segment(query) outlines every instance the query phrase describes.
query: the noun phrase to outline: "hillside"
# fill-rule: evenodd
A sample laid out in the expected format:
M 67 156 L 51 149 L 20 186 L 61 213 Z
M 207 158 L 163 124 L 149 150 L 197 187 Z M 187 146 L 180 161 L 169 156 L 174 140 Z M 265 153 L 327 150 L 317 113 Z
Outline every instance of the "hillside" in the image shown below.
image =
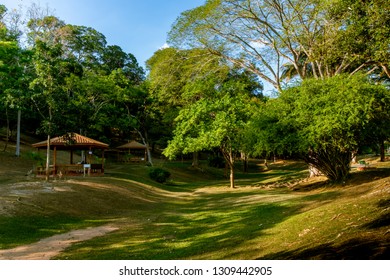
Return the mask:
M 20 159 L 13 157 L 13 148 L 11 144 L 6 152 L 0 152 L 0 249 L 14 248 L 20 245 L 33 243 L 43 238 L 77 229 L 108 225 L 119 229 L 101 236 L 74 244 L 54 258 L 61 259 L 390 259 L 390 162 L 378 163 L 376 157 L 366 158 L 373 170 L 352 173 L 350 180 L 343 185 L 328 185 L 324 178 L 306 179 L 305 164 L 289 161 L 282 161 L 272 164 L 270 170 L 263 171 L 260 163 L 253 161 L 249 173 L 237 173 L 237 189 L 228 189 L 228 181 L 222 178 L 224 171 L 210 168 L 192 169 L 188 163 L 156 161 L 156 164 L 170 171 L 173 179 L 164 186 L 153 181 L 147 176 L 149 167 L 133 164 L 107 163 L 107 173 L 102 177 L 77 177 L 57 179 L 49 182 L 26 175 L 34 163 L 27 155 L 30 150 L 28 145 L 23 146 L 23 155 Z

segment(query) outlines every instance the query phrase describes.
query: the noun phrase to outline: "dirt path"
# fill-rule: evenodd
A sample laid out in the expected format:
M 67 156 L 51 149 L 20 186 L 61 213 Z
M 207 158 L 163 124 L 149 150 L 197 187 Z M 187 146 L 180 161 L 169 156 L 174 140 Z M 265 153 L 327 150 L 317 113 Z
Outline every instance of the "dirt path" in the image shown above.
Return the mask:
M 70 246 L 74 243 L 91 239 L 95 237 L 102 236 L 110 232 L 119 229 L 115 227 L 110 225 L 106 225 L 97 227 L 71 231 L 67 233 L 57 235 L 43 239 L 38 242 L 32 244 L 20 246 L 12 249 L 0 250 L 0 260 L 48 260 L 56 256 L 63 250 Z

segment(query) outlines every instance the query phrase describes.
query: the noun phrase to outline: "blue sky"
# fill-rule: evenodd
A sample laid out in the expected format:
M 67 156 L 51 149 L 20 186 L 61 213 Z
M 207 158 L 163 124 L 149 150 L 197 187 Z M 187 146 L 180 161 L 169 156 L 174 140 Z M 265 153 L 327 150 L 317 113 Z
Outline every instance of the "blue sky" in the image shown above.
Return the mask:
M 181 12 L 204 4 L 205 0 L 41 0 L 37 1 L 25 0 L 0 0 L 0 3 L 5 5 L 9 9 L 17 8 L 19 6 L 30 6 L 31 1 L 37 3 L 43 7 L 48 6 L 54 13 L 54 15 L 69 24 L 91 27 L 105 35 L 109 45 L 119 45 L 125 52 L 132 53 L 136 57 L 141 66 L 144 66 L 144 62 L 152 56 L 154 52 L 165 44 L 167 35 L 172 25 Z

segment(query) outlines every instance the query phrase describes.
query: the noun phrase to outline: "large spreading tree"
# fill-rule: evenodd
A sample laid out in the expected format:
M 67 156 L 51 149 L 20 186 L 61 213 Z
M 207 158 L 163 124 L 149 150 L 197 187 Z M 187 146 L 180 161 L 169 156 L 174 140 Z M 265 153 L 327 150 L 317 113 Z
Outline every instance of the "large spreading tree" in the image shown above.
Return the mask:
M 182 108 L 175 120 L 175 127 L 173 139 L 168 142 L 168 146 L 163 153 L 170 158 L 172 158 L 181 153 L 186 153 L 212 150 L 216 148 L 220 150 L 230 171 L 230 187 L 234 189 L 235 181 L 234 181 L 236 154 L 243 150 L 242 139 L 248 128 L 249 122 L 256 109 L 259 99 L 255 96 L 248 89 L 247 79 L 239 76 L 244 74 L 235 73 L 237 75 L 230 75 L 218 84 L 215 80 L 201 80 L 202 86 L 209 84 L 209 90 L 203 92 L 203 97 L 189 105 Z
M 147 63 L 150 71 L 148 79 L 151 92 L 161 109 L 165 112 L 166 120 L 170 124 L 174 124 L 173 136 L 164 152 L 170 159 L 179 154 L 193 153 L 194 157 L 193 166 L 196 166 L 198 152 L 219 149 L 223 155 L 226 163 L 230 170 L 230 177 L 231 187 L 234 187 L 234 166 L 236 155 L 242 148 L 240 141 L 250 117 L 253 113 L 257 102 L 262 95 L 262 86 L 253 74 L 233 66 L 229 63 L 203 49 L 180 50 L 173 48 L 159 50 Z
M 207 0 L 205 4 L 197 8 L 182 13 L 175 23 L 169 35 L 170 43 L 177 47 L 188 48 L 204 48 L 259 76 L 263 80 L 273 85 L 278 91 L 282 90 L 286 64 L 290 65 L 298 77 L 302 79 L 313 77 L 318 78 L 330 77 L 342 73 L 352 73 L 360 71 L 369 73 L 379 66 L 389 78 L 389 52 L 388 48 L 390 27 L 389 20 L 389 2 L 384 0 L 372 1 L 336 0 L 331 1 L 303 0 Z
M 384 86 L 374 84 L 363 77 L 357 76 L 350 77 L 342 75 L 323 80 L 311 79 L 305 80 L 300 84 L 283 91 L 277 99 L 270 100 L 258 113 L 257 120 L 252 123 L 251 134 L 252 144 L 258 155 L 264 152 L 287 155 L 292 154 L 300 156 L 310 165 L 312 165 L 332 181 L 341 183 L 349 176 L 352 151 L 355 151 L 369 140 L 383 141 L 389 137 L 390 129 L 389 125 L 390 117 L 388 113 L 390 109 L 390 93 Z

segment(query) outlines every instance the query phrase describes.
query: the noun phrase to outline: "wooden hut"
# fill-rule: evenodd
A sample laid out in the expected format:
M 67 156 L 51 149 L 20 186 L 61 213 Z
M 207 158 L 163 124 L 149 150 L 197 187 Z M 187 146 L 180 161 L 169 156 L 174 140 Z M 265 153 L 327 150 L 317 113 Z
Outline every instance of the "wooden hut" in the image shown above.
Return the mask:
M 146 145 L 144 145 L 138 142 L 133 140 L 133 141 L 117 147 L 118 153 L 118 160 L 124 162 L 143 162 L 147 161 L 147 149 Z
M 88 174 L 95 173 L 104 174 L 104 151 L 108 149 L 109 145 L 76 133 L 68 133 L 64 135 L 50 139 L 50 149 L 53 150 L 53 158 L 50 172 L 53 176 L 59 173 L 66 175 L 73 174 L 85 174 L 87 169 Z M 70 152 L 70 157 L 69 164 L 57 164 L 57 151 L 64 150 Z M 82 151 L 85 156 L 80 162 L 74 164 L 74 151 Z M 93 162 L 92 157 L 94 150 L 101 150 L 101 162 L 97 163 Z M 47 140 L 40 142 L 31 145 L 35 148 L 40 149 L 47 149 Z M 38 167 L 37 174 L 42 176 L 45 170 L 43 169 Z

